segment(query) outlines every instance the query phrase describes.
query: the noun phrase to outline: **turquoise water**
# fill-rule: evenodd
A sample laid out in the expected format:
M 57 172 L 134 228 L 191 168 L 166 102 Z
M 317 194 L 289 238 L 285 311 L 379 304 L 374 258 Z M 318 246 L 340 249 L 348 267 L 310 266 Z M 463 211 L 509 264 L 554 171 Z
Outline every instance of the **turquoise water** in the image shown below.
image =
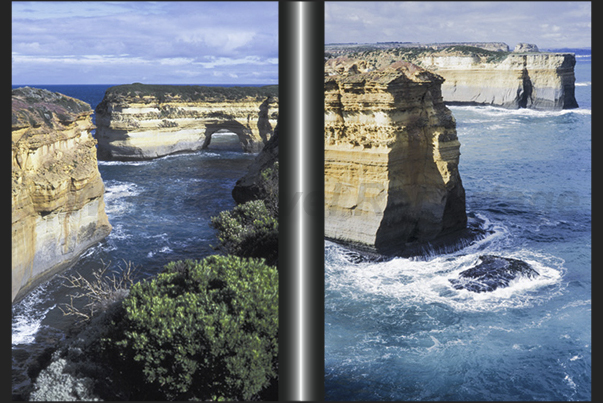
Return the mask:
M 589 400 L 591 396 L 591 94 L 590 59 L 578 58 L 576 69 L 576 95 L 580 109 L 560 111 L 507 110 L 493 107 L 453 106 L 461 148 L 460 172 L 467 197 L 467 211 L 483 219 L 492 234 L 485 239 L 452 254 L 434 254 L 412 259 L 399 258 L 379 263 L 352 263 L 346 256 L 346 248 L 326 241 L 325 286 L 325 392 L 327 400 L 508 400 Z M 516 280 L 507 288 L 480 294 L 454 289 L 447 280 L 473 265 L 480 254 L 492 254 L 521 259 L 531 264 L 540 274 L 538 278 Z

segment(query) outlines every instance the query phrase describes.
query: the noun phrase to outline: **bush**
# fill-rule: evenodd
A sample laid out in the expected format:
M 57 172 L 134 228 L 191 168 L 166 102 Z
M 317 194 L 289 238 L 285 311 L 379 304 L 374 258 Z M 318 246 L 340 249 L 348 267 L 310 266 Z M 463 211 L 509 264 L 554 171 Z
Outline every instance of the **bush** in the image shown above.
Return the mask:
M 217 248 L 227 253 L 242 257 L 248 257 L 265 258 L 268 265 L 276 265 L 278 258 L 278 219 L 270 213 L 263 200 L 253 200 L 237 206 L 231 211 L 223 211 L 216 217 L 212 217 L 211 226 L 218 230 L 218 239 L 221 243 Z
M 103 341 L 106 350 L 119 362 L 121 379 L 139 386 L 137 396 L 171 400 L 194 399 L 252 399 L 277 376 L 278 330 L 278 275 L 276 269 L 266 265 L 261 259 L 244 259 L 234 256 L 210 256 L 201 261 L 182 261 L 169 263 L 155 279 L 135 284 L 123 304 L 123 316 L 116 325 L 114 333 Z

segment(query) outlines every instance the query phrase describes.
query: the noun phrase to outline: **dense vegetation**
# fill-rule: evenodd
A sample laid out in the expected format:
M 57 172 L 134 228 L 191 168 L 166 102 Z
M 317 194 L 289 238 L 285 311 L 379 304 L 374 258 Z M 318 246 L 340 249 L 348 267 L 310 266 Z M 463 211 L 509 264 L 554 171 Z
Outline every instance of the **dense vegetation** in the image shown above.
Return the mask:
M 249 400 L 269 384 L 277 374 L 278 336 L 278 275 L 275 268 L 267 265 L 260 259 L 245 259 L 234 256 L 209 256 L 203 260 L 171 262 L 156 278 L 135 284 L 122 304 L 124 312 L 116 322 L 111 334 L 103 340 L 104 351 L 113 360 L 116 371 L 114 378 L 134 388 L 134 395 L 137 399 L 200 400 Z
M 445 49 L 450 52 L 459 52 L 465 55 L 476 56 L 481 57 L 486 59 L 486 62 L 495 62 L 504 60 L 511 52 L 497 51 L 493 51 L 471 46 L 456 45 Z
M 278 260 L 278 216 L 279 212 L 278 193 L 278 161 L 262 171 L 258 185 L 258 199 L 237 205 L 232 211 L 222 211 L 218 216 L 211 219 L 211 225 L 218 230 L 218 239 L 220 243 L 217 248 L 225 253 L 243 257 L 257 257 L 266 259 L 267 264 L 276 265 Z
M 108 88 L 105 97 L 117 96 L 121 95 L 142 97 L 147 96 L 152 96 L 162 101 L 178 96 L 182 100 L 196 101 L 217 100 L 233 100 L 250 97 L 258 99 L 263 99 L 270 96 L 274 97 L 278 97 L 278 85 L 271 85 L 258 87 L 254 86 L 234 86 L 230 87 L 212 86 L 182 85 L 160 85 L 135 83 L 131 84 L 119 85 Z

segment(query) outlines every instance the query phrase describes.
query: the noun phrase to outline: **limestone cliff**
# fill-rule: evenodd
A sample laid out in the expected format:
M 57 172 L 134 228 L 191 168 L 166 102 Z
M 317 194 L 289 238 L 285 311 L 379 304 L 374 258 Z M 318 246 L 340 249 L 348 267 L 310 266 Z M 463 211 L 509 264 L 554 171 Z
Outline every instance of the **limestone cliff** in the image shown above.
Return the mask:
M 95 144 L 91 131 L 94 127 L 91 119 L 92 111 L 89 105 L 81 101 L 60 94 L 38 89 L 25 87 L 12 90 L 12 300 L 18 298 L 26 293 L 29 289 L 73 262 L 84 250 L 103 239 L 110 233 L 111 227 L 104 209 L 104 185 L 98 170 Z
M 536 45 L 531 45 L 528 53 L 491 51 L 465 46 L 454 46 L 440 50 L 399 48 L 395 49 L 371 50 L 349 54 L 347 58 L 343 57 L 327 60 L 326 73 L 336 73 L 344 68 L 349 59 L 359 59 L 363 61 L 362 66 L 358 65 L 359 71 L 368 71 L 386 66 L 399 60 L 409 61 L 437 74 L 445 79 L 442 85 L 442 97 L 447 104 L 478 104 L 491 105 L 509 108 L 527 108 L 551 110 L 568 109 L 578 107 L 574 94 L 574 77 L 575 56 L 570 53 L 542 53 L 534 51 Z
M 465 195 L 458 169 L 460 144 L 456 134 L 456 123 L 450 111 L 443 103 L 440 88 L 443 78 L 407 62 L 401 61 L 370 72 L 358 72 L 358 63 L 348 63 L 348 68 L 325 78 L 325 237 L 382 253 L 398 253 L 418 242 L 425 242 L 465 228 L 467 221 L 465 210 Z
M 103 100 L 96 108 L 96 137 L 98 141 L 98 158 L 104 160 L 128 160 L 149 159 L 175 153 L 198 150 L 210 146 L 212 133 L 222 129 L 236 133 L 239 137 L 244 152 L 259 152 L 272 134 L 278 114 L 278 86 L 254 87 L 214 87 L 155 85 L 132 84 L 113 87 L 108 89 Z

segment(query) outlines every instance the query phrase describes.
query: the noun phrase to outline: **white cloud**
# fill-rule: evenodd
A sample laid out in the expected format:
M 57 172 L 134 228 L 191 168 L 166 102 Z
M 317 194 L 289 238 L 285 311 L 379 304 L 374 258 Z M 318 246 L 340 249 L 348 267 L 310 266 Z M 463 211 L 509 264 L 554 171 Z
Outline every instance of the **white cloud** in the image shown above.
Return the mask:
M 163 72 L 171 77 L 178 71 L 175 67 L 202 69 L 206 75 L 208 68 L 230 66 L 241 69 L 251 67 L 259 69 L 269 68 L 263 77 L 270 77 L 270 83 L 277 80 L 278 69 L 274 68 L 273 62 L 278 59 L 278 4 L 274 2 L 132 2 L 13 2 L 12 37 L 13 63 L 13 81 L 51 83 L 41 76 L 89 81 L 89 74 L 97 74 L 96 78 L 106 77 L 111 70 L 110 83 L 114 83 L 122 77 L 141 76 L 140 71 L 150 77 L 156 77 Z M 89 68 L 85 78 L 76 66 Z M 149 74 L 145 69 L 155 67 L 156 72 Z M 237 78 L 244 80 L 247 74 L 239 73 Z M 197 80 L 203 80 L 202 76 L 196 75 Z
M 499 1 L 457 2 L 403 1 L 397 2 L 383 1 L 338 2 L 328 0 L 325 4 L 325 35 L 327 43 L 349 42 L 366 43 L 383 41 L 438 42 L 465 41 L 503 41 L 512 47 L 519 42 L 528 42 L 535 43 L 541 47 L 582 47 L 591 45 L 591 36 L 590 29 L 586 29 L 591 19 L 590 2 L 503 2 Z

